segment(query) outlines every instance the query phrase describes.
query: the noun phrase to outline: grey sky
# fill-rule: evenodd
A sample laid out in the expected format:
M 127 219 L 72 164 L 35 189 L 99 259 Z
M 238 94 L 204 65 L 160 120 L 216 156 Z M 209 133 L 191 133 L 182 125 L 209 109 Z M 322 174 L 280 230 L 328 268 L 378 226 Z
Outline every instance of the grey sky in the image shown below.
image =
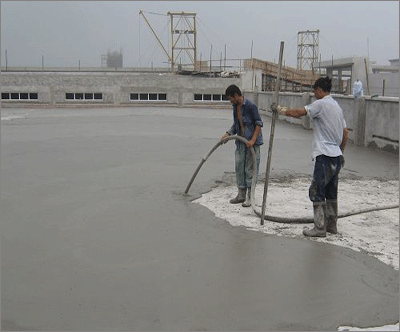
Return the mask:
M 371 60 L 381 64 L 388 64 L 389 59 L 399 58 L 399 1 L 394 1 L 1 1 L 1 65 L 5 66 L 5 50 L 7 50 L 8 66 L 42 66 L 42 55 L 46 66 L 78 66 L 78 61 L 83 66 L 101 66 L 101 55 L 111 51 L 123 49 L 124 67 L 160 65 L 166 66 L 167 58 L 138 11 L 142 9 L 166 47 L 168 47 L 169 29 L 167 11 L 197 12 L 198 24 L 198 56 L 205 60 L 209 60 L 212 43 L 212 59 L 219 59 L 227 46 L 227 58 L 250 58 L 253 40 L 253 57 L 271 61 L 278 59 L 280 40 L 285 42 L 284 58 L 287 65 L 296 67 L 297 47 L 297 32 L 305 30 L 320 30 L 320 52 L 323 61 L 338 58 L 369 55 Z

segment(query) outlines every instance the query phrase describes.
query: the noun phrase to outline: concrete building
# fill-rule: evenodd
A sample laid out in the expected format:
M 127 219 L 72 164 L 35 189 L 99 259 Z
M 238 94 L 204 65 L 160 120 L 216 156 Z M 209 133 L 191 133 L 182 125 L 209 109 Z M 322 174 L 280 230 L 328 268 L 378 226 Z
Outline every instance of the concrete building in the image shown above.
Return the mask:
M 398 60 L 390 60 L 390 66 L 384 66 L 370 63 L 367 58 L 361 57 L 352 57 L 350 58 L 334 59 L 330 61 L 324 61 L 319 63 L 319 66 L 325 74 L 333 78 L 333 92 L 351 95 L 353 86 L 355 80 L 359 79 L 362 83 L 364 91 L 364 95 L 375 96 L 375 95 L 393 97 L 399 97 L 399 69 Z

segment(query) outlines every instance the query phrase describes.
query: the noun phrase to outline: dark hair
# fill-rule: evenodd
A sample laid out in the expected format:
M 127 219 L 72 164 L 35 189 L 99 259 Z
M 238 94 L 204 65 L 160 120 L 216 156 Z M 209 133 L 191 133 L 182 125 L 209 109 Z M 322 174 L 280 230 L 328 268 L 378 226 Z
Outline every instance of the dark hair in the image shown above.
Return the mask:
M 238 94 L 239 96 L 243 96 L 242 95 L 241 91 L 238 86 L 234 85 L 230 85 L 226 90 L 225 95 L 227 96 L 234 97 L 235 94 Z
M 332 79 L 327 76 L 328 77 L 322 77 L 316 80 L 313 87 L 315 91 L 319 86 L 324 92 L 330 92 L 332 87 Z

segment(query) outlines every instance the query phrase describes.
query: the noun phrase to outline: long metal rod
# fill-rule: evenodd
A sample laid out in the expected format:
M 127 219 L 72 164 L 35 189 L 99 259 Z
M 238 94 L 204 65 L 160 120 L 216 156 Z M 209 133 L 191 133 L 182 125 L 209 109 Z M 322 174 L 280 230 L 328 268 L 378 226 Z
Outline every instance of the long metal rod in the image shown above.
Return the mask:
M 270 135 L 268 157 L 265 178 L 264 190 L 263 199 L 261 217 L 261 225 L 264 225 L 264 219 L 266 207 L 266 203 L 268 187 L 270 170 L 270 166 L 272 157 L 272 152 L 274 136 L 275 128 L 275 123 L 278 116 L 278 113 L 274 111 L 272 115 L 272 119 Z M 282 64 L 284 46 L 284 42 L 281 41 L 280 48 L 279 61 L 279 65 L 277 77 L 277 81 L 276 85 L 273 99 L 276 104 L 278 104 L 279 98 L 280 80 L 281 76 Z
M 154 30 L 145 16 L 142 10 L 140 10 L 139 14 L 141 14 L 145 20 L 145 21 L 151 30 L 158 42 L 167 56 L 170 61 L 172 62 L 172 60 L 170 56 L 159 38 Z

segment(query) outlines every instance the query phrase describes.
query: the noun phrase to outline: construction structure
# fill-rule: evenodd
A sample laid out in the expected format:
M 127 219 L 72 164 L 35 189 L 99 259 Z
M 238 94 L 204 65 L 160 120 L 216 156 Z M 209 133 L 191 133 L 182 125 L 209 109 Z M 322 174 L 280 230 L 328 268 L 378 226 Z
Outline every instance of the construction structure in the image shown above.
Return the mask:
M 399 70 L 398 59 L 389 60 L 390 65 L 377 65 L 370 62 L 368 58 L 364 57 L 352 57 L 348 58 L 334 59 L 321 62 L 318 65 L 325 74 L 326 75 L 332 78 L 332 92 L 337 93 L 350 95 L 352 94 L 353 84 L 356 79 L 359 79 L 362 83 L 364 95 L 373 96 L 378 95 L 382 96 L 397 97 L 399 96 Z
M 196 70 L 197 56 L 197 38 L 196 17 L 196 13 L 174 12 L 170 12 L 166 13 L 170 16 L 171 36 L 171 69 L 174 70 L 174 65 L 178 63 L 178 70 L 182 70 L 182 66 L 186 66 L 186 70 Z M 182 64 L 182 58 L 184 62 Z
M 317 72 L 309 70 L 300 70 L 283 65 L 281 73 L 281 83 L 280 90 L 283 91 L 302 92 L 307 91 L 312 91 L 313 84 L 320 76 Z M 260 91 L 274 91 L 277 83 L 278 65 L 272 62 L 262 60 L 254 58 L 244 60 L 244 71 L 247 72 L 251 71 L 253 72 L 257 72 L 258 75 L 252 75 L 256 78 L 261 76 L 255 84 L 255 86 L 260 86 Z
M 115 68 L 123 68 L 123 57 L 122 50 L 118 51 L 120 52 L 116 51 L 113 52 L 109 51 L 106 53 L 108 54 L 102 55 L 101 67 Z
M 319 30 L 308 30 L 304 31 L 298 31 L 297 45 L 298 49 L 297 58 L 297 70 L 310 70 L 314 71 L 315 68 L 318 61 L 319 53 Z
M 180 71 L 185 67 L 185 70 L 194 71 L 197 63 L 197 36 L 196 17 L 196 13 L 176 12 L 168 12 L 167 14 L 170 18 L 171 48 L 169 52 L 164 45 L 144 14 L 142 10 L 138 13 L 142 15 L 150 29 L 166 55 L 172 72 L 177 70 Z

